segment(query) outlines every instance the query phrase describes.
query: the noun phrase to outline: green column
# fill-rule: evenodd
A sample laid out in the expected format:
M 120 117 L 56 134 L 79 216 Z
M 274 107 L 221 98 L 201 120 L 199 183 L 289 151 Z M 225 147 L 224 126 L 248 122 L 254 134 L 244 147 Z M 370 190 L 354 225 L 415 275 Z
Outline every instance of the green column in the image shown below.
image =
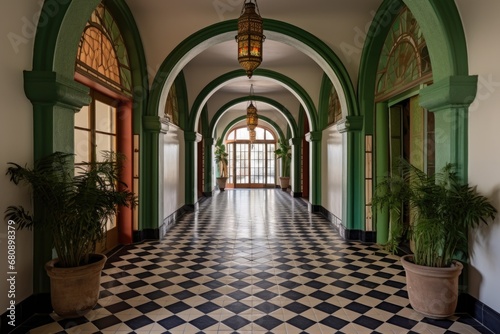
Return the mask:
M 302 142 L 301 138 L 296 137 L 289 140 L 292 146 L 293 158 L 293 168 L 292 191 L 292 195 L 295 197 L 302 197 L 301 180 L 301 162 Z
M 189 206 L 194 206 L 197 201 L 196 194 L 196 148 L 198 136 L 197 132 L 184 132 L 185 146 L 185 162 L 186 166 L 185 183 L 185 204 Z
M 313 211 L 316 211 L 321 204 L 321 193 L 322 189 L 321 184 L 321 164 L 322 158 L 321 154 L 322 142 L 322 131 L 313 131 L 315 132 L 310 132 L 306 135 L 307 139 L 311 144 L 311 148 L 310 152 L 311 156 L 311 180 L 310 185 L 311 189 L 310 194 L 310 202 L 311 202 Z
M 88 88 L 70 79 L 65 78 L 52 71 L 24 71 L 24 88 L 26 96 L 33 104 L 34 150 L 34 160 L 38 159 L 56 151 L 74 153 L 74 114 L 91 101 Z M 34 233 L 33 288 L 35 294 L 50 291 L 50 282 L 44 268 L 45 263 L 52 258 L 52 238 L 49 232 L 37 230 Z M 40 210 L 44 209 L 35 207 L 34 210 Z
M 376 103 L 375 120 L 374 153 L 375 171 L 375 178 L 374 183 L 375 185 L 379 183 L 383 177 L 387 176 L 389 172 L 389 128 L 388 130 L 389 120 L 388 103 Z M 389 231 L 389 213 L 387 207 L 381 210 L 379 209 L 373 208 L 375 223 L 377 243 L 382 244 L 386 243 L 388 241 Z
M 203 192 L 205 196 L 211 196 L 213 188 L 212 183 L 212 159 L 211 161 L 212 153 L 212 147 L 214 143 L 214 139 L 210 138 L 204 137 L 204 150 L 205 154 L 204 165 L 204 187 Z
M 140 230 L 149 229 L 157 229 L 163 218 L 159 216 L 160 189 L 159 188 L 159 155 L 160 149 L 159 145 L 160 137 L 160 133 L 162 129 L 162 124 L 159 116 L 143 116 L 143 126 L 144 130 L 143 139 L 144 144 L 142 150 L 143 155 L 145 172 L 141 173 L 141 184 L 143 215 L 140 220 L 141 223 Z
M 435 113 L 435 143 L 436 169 L 438 170 L 449 162 L 457 165 L 459 176 L 465 181 L 467 181 L 468 171 L 467 161 L 468 149 L 468 108 L 475 98 L 477 90 L 477 76 L 450 76 L 431 85 L 421 90 L 420 95 L 420 105 Z
M 346 146 L 346 151 L 343 175 L 346 180 L 346 184 L 343 190 L 344 201 L 343 210 L 343 224 L 347 229 L 354 230 L 365 230 L 365 171 L 365 142 L 363 130 L 364 116 L 359 116 L 350 115 L 338 123 L 339 132 L 345 134 Z

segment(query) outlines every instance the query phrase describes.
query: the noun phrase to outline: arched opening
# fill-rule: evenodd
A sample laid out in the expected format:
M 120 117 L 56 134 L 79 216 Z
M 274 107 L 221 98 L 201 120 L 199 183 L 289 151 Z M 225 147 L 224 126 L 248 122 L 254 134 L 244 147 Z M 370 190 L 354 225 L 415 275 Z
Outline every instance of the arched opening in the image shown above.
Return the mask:
M 100 4 L 94 11 L 84 30 L 78 47 L 75 70 L 75 80 L 89 87 L 90 91 L 91 103 L 75 114 L 74 147 L 76 167 L 99 162 L 105 152 L 115 152 L 124 157 L 121 175 L 121 180 L 138 195 L 138 188 L 134 189 L 134 185 L 138 179 L 138 174 L 133 181 L 133 173 L 134 157 L 132 151 L 133 142 L 132 125 L 132 106 L 131 75 L 128 56 L 123 39 L 112 15 L 104 5 Z M 133 213 L 131 208 L 121 207 L 117 217 L 107 222 L 106 227 L 106 238 L 101 244 L 97 245 L 97 252 L 103 252 L 113 249 L 120 244 L 131 244 L 133 237 Z
M 415 0 L 386 0 L 380 7 L 368 32 L 361 61 L 359 84 L 359 94 L 360 108 L 365 114 L 364 133 L 366 142 L 372 143 L 370 153 L 366 157 L 366 166 L 365 178 L 371 170 L 374 184 L 365 187 L 366 204 L 369 204 L 372 187 L 376 185 L 377 179 L 389 173 L 391 162 L 398 156 L 405 156 L 430 172 L 448 162 L 456 163 L 465 177 L 467 168 L 465 155 L 467 151 L 466 116 L 470 98 L 475 95 L 476 78 L 467 76 L 467 53 L 463 28 L 454 2 L 419 1 Z M 388 238 L 389 228 L 389 213 L 376 211 L 374 224 L 377 234 L 377 241 L 383 243 Z M 425 37 L 425 45 L 417 38 L 410 38 L 412 31 L 420 22 L 418 36 Z M 399 21 L 403 26 L 393 25 L 398 16 L 407 20 Z M 433 133 L 439 133 L 440 140 L 433 141 Z M 413 61 L 400 62 L 409 56 Z M 401 26 L 406 34 L 399 33 Z M 373 158 L 371 167 L 368 158 Z M 391 24 L 381 24 L 381 22 L 391 22 Z M 368 153 L 368 144 L 364 152 Z M 402 11 L 407 13 L 401 16 Z
M 246 127 L 238 127 L 229 132 L 225 138 L 226 148 L 228 155 L 228 169 L 229 175 L 227 188 L 274 188 L 276 185 L 276 161 L 274 153 L 276 146 L 276 136 L 272 130 L 262 126 L 259 126 L 255 128 L 256 133 L 256 137 L 255 141 L 251 141 Z

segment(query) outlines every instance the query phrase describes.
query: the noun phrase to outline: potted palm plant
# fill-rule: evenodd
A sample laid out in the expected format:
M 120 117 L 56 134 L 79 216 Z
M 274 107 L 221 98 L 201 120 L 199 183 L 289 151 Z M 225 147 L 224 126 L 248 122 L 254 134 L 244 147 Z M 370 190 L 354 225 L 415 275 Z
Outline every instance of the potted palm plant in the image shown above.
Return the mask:
M 93 308 L 97 303 L 99 292 L 101 270 L 106 260 L 105 254 L 95 254 L 96 244 L 102 241 L 106 232 L 105 228 L 107 220 L 115 216 L 121 206 L 134 206 L 137 201 L 135 196 L 119 178 L 122 157 L 110 152 L 105 153 L 103 161 L 87 164 L 74 169 L 73 164 L 74 154 L 56 152 L 36 161 L 32 168 L 10 162 L 7 171 L 11 181 L 19 185 L 25 185 L 31 187 L 34 209 L 33 213 L 20 206 L 9 206 L 5 212 L 5 218 L 16 222 L 19 229 L 46 230 L 52 238 L 57 258 L 46 263 L 45 267 L 51 282 L 51 300 L 54 311 L 60 316 L 68 318 L 81 316 Z
M 457 305 L 458 293 L 458 278 L 464 265 L 458 259 L 468 259 L 468 234 L 470 229 L 482 223 L 486 224 L 488 219 L 494 219 L 497 212 L 487 198 L 477 193 L 475 188 L 461 182 L 453 164 L 447 164 L 439 171 L 431 175 L 427 174 L 401 158 L 398 164 L 399 172 L 387 177 L 377 184 L 372 201 L 372 205 L 381 209 L 388 208 L 393 215 L 400 217 L 404 206 L 409 211 L 410 221 L 407 226 L 402 226 L 402 222 L 399 218 L 391 221 L 391 232 L 387 246 L 390 251 L 396 252 L 401 242 L 411 240 L 413 253 L 402 256 L 401 261 L 406 273 L 407 287 L 410 304 L 417 311 L 428 317 L 437 318 L 445 318 L 454 314 Z
M 274 152 L 277 158 L 282 158 L 281 165 L 281 170 L 280 183 L 282 190 L 286 191 L 288 189 L 290 182 L 290 170 L 291 156 L 292 158 L 291 151 L 291 147 L 287 139 L 283 138 L 279 138 L 278 143 L 278 148 Z
M 226 152 L 225 145 L 222 138 L 220 136 L 216 141 L 214 153 L 215 158 L 215 162 L 217 166 L 217 175 L 216 179 L 218 188 L 222 191 L 225 189 L 228 176 L 227 168 L 228 160 L 228 153 Z

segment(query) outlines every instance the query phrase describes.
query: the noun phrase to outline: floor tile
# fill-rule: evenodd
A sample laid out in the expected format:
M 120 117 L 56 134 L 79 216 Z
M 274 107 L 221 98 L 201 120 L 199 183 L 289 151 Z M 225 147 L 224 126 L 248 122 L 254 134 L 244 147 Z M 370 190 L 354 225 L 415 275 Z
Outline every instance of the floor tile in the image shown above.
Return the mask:
M 350 333 L 357 334 L 372 333 L 395 334 L 403 333 L 452 334 L 487 333 L 486 329 L 466 315 L 457 315 L 450 320 L 440 321 L 426 319 L 409 307 L 403 270 L 397 256 L 388 254 L 376 245 L 344 241 L 330 223 L 320 215 L 308 212 L 305 201 L 290 197 L 287 193 L 273 189 L 239 189 L 220 192 L 200 203 L 199 210 L 184 214 L 161 241 L 151 241 L 125 246 L 109 257 L 102 274 L 99 305 L 84 317 L 70 320 L 61 319 L 54 315 L 37 315 L 22 325 L 18 330 L 32 328 L 31 333 L 144 333 L 155 334 L 166 333 L 179 334 L 200 333 L 239 334 Z

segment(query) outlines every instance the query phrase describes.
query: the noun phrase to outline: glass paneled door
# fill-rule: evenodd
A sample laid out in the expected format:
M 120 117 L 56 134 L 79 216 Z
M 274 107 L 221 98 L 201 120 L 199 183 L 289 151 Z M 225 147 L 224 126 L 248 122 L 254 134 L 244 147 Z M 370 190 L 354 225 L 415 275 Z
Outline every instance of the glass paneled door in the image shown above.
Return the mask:
M 75 140 L 75 167 L 81 167 L 91 163 L 103 161 L 103 153 L 108 152 L 117 152 L 117 109 L 114 105 L 117 101 L 91 90 L 92 103 L 88 106 L 84 106 L 79 112 L 75 114 L 75 126 L 74 130 Z M 118 245 L 118 238 L 117 219 L 114 217 L 106 222 L 106 238 L 102 244 L 96 245 L 96 251 L 101 252 L 112 249 Z
M 275 147 L 275 137 L 270 131 L 259 127 L 256 130 L 256 141 L 252 143 L 249 140 L 247 128 L 241 128 L 234 130 L 229 134 L 226 146 L 228 153 L 228 167 L 229 175 L 226 187 L 229 188 L 248 187 L 252 188 L 275 187 L 276 183 L 275 162 L 275 157 L 274 153 Z

